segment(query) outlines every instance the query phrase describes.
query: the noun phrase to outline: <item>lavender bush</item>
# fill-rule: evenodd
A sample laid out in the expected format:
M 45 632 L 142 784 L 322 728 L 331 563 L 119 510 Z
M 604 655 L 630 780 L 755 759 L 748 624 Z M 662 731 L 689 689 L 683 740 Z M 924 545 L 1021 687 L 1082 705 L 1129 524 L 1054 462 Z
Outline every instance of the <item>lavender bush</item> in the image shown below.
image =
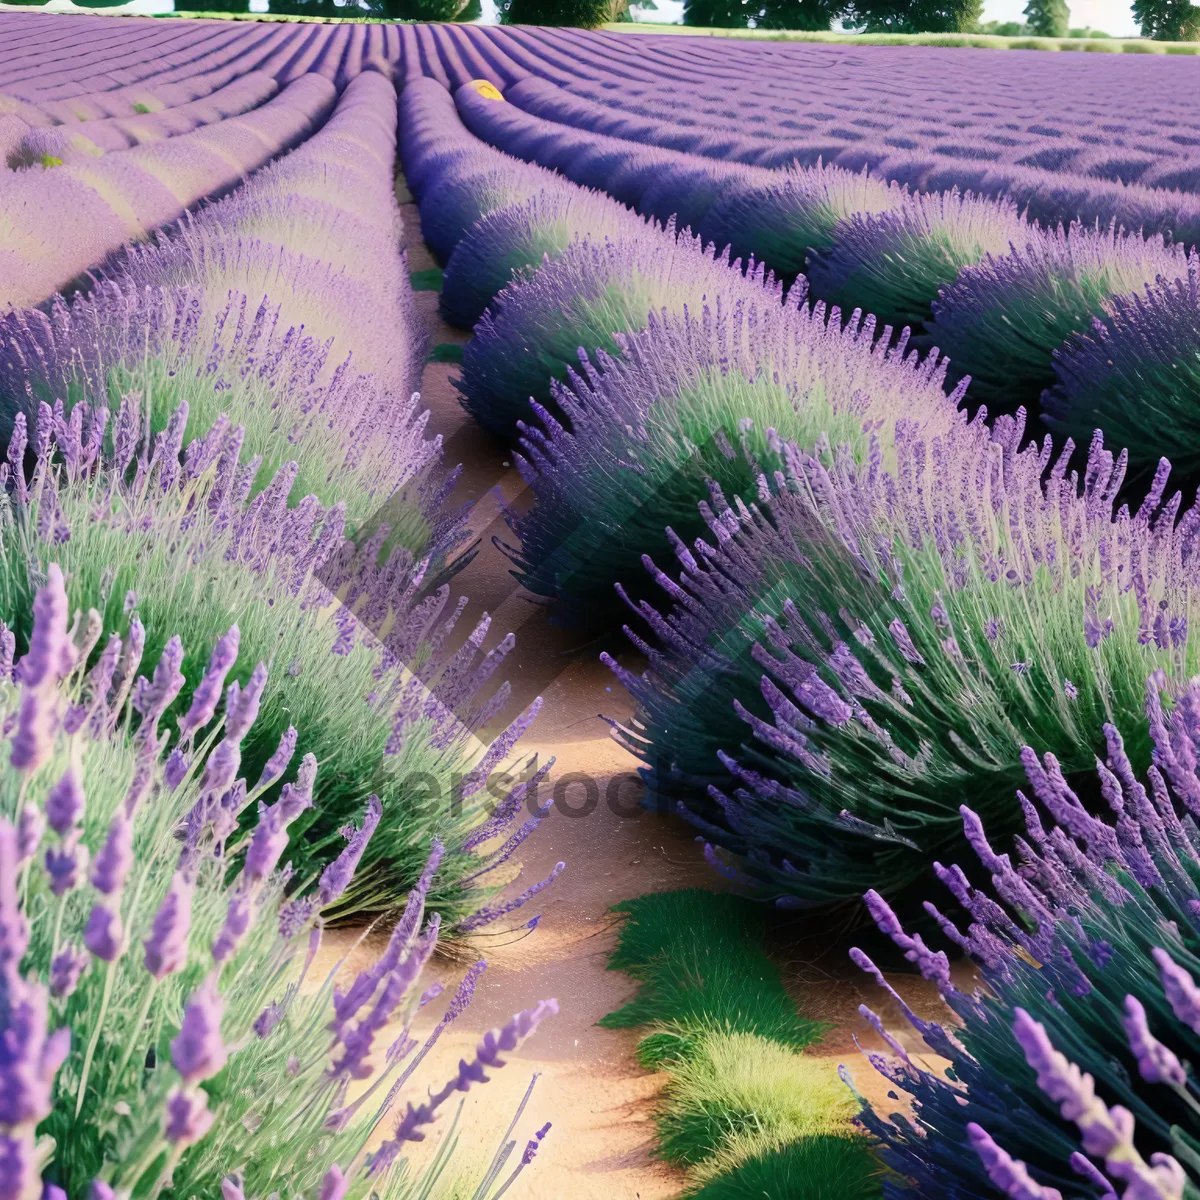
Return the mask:
M 688 545 L 707 530 L 697 503 L 714 485 L 727 497 L 756 498 L 761 474 L 783 469 L 782 441 L 847 443 L 860 461 L 902 418 L 931 432 L 948 430 L 961 395 L 947 397 L 942 386 L 946 363 L 907 354 L 903 336 L 893 347 L 890 329 L 877 336 L 874 320 L 857 314 L 844 324 L 840 312 L 799 305 L 801 288 L 793 288 L 788 305 L 716 305 L 666 321 L 653 313 L 646 331 L 616 338 L 620 356 L 599 355 L 552 392 L 565 425 L 537 406 L 538 425 L 520 423 L 522 452 L 515 460 L 535 498 L 533 506 L 510 519 L 521 546 L 511 551 L 522 583 L 532 592 L 556 599 L 559 619 L 595 627 L 613 625 L 612 586 L 619 582 L 637 600 L 650 595 L 641 557 L 663 560 L 674 544 Z
M 867 173 L 855 173 L 819 163 L 814 167 L 796 167 L 776 173 L 778 180 L 739 192 L 716 204 L 697 230 L 702 238 L 720 246 L 729 244 L 734 256 L 766 262 L 780 276 L 789 280 L 804 271 L 811 255 L 828 251 L 843 236 L 839 223 L 848 218 L 892 211 L 904 198 L 903 190 Z M 860 307 L 872 312 L 877 311 L 856 297 L 847 307 Z
M 226 294 L 223 306 L 210 311 L 205 293 L 195 288 L 143 289 L 132 282 L 112 280 L 76 297 L 69 306 L 60 300 L 48 312 L 21 309 L 2 318 L 4 347 L 0 361 L 0 413 L 9 432 L 19 412 L 32 422 L 39 403 L 65 400 L 68 417 L 77 406 L 108 407 L 116 415 L 126 396 L 136 395 L 155 432 L 164 432 L 172 412 L 183 412 L 189 424 L 172 435 L 177 445 L 208 430 L 223 413 L 234 413 L 244 430 L 243 444 L 265 481 L 289 458 L 297 463 L 298 488 L 328 502 L 344 499 L 352 521 L 369 519 L 404 485 L 419 479 L 438 459 L 441 444 L 424 438 L 425 419 L 413 401 L 398 406 L 368 377 L 355 375 L 347 358 L 323 380 L 330 347 L 281 322 L 279 306 L 235 292 Z M 420 550 L 429 541 L 430 502 L 415 491 L 403 524 L 409 545 Z
M 731 306 L 740 301 L 778 304 L 782 290 L 772 277 L 751 263 L 745 276 L 724 257 L 703 249 L 698 239 L 669 227 L 646 226 L 638 235 L 615 242 L 586 239 L 572 244 L 558 259 L 544 263 L 531 278 L 515 281 L 496 297 L 494 308 L 483 315 L 465 349 L 461 377 L 456 380 L 464 406 L 487 430 L 513 440 L 530 398 L 552 410 L 551 381 L 562 381 L 583 354 L 602 349 L 611 355 L 618 351 L 613 335 L 645 328 L 653 311 L 673 315 L 715 303 L 718 296 Z
M 150 247 L 129 247 L 111 274 L 142 286 L 202 287 L 210 312 L 220 311 L 232 290 L 282 306 L 282 326 L 304 327 L 305 335 L 334 343 L 329 370 L 350 353 L 355 371 L 370 374 L 393 406 L 407 405 L 418 388 L 428 348 L 428 336 L 414 310 L 394 185 L 397 96 L 390 78 L 372 69 L 356 77 L 343 92 L 330 119 L 300 147 L 260 171 L 224 200 L 201 208 Z
M 1044 389 L 1054 383 L 1053 351 L 1072 334 L 1085 331 L 1112 298 L 1137 292 L 1160 277 L 1170 280 L 1187 274 L 1188 258 L 1181 244 L 1165 244 L 1160 235 L 1147 238 L 1116 229 L 1087 228 L 1077 224 L 1029 241 L 1024 248 L 999 257 L 989 255 L 977 266 L 966 267 L 934 303 L 929 336 L 950 358 L 958 371 L 971 374 L 973 395 L 982 402 L 1012 410 L 1020 404 L 1036 405 Z
M 572 243 L 586 237 L 595 240 L 616 240 L 639 233 L 645 223 L 603 193 L 563 186 L 539 191 L 527 200 L 497 208 L 480 219 L 455 246 L 444 271 L 440 310 L 445 321 L 471 330 L 501 290 L 532 275 L 545 259 L 558 259 Z
M 952 284 L 962 269 L 977 264 L 987 255 L 1004 255 L 1021 248 L 1038 234 L 1011 200 L 994 200 L 952 190 L 944 193 L 907 195 L 901 202 L 881 212 L 864 211 L 847 215 L 834 229 L 830 245 L 809 268 L 810 283 L 816 294 L 834 303 L 858 305 L 898 328 L 923 325 L 930 317 L 930 309 L 943 287 Z
M 387 909 L 397 887 L 417 879 L 429 838 L 436 834 L 447 847 L 437 895 L 449 919 L 466 915 L 476 886 L 487 896 L 491 878 L 469 850 L 483 816 L 491 772 L 507 762 L 537 703 L 487 745 L 490 728 L 508 707 L 509 689 L 488 684 L 514 644 L 511 634 L 487 653 L 481 649 L 490 624 L 486 615 L 458 649 L 453 631 L 467 601 L 450 604 L 449 586 L 424 587 L 429 561 L 399 547 L 383 557 L 386 525 L 357 547 L 345 539 L 345 509 L 307 496 L 290 508 L 284 503 L 295 484 L 297 464 L 287 462 L 251 500 L 248 495 L 256 467 L 239 462 L 245 431 L 225 418 L 179 453 L 187 409 L 174 413 L 165 432 L 154 436 L 132 395 L 110 423 L 105 410 L 76 405 L 69 420 L 43 406 L 30 450 L 36 466 L 26 481 L 23 415 L 9 449 L 6 531 L 0 545 L 0 597 L 19 637 L 27 636 L 40 563 L 52 556 L 64 567 L 74 605 L 99 608 L 103 627 L 126 639 L 120 672 L 129 687 L 139 656 L 150 660 L 164 650 L 155 632 L 171 626 L 188 647 L 207 647 L 238 619 L 242 662 L 271 662 L 276 682 L 242 748 L 246 770 L 275 788 L 278 756 L 311 753 L 323 764 L 315 805 L 291 825 L 291 855 L 302 873 L 324 858 L 367 791 L 380 795 L 384 817 L 340 909 Z M 204 654 L 181 659 L 180 710 L 212 684 Z
M 395 1107 L 435 1038 L 466 1006 L 483 963 L 473 968 L 425 1044 L 412 1036 L 415 1014 L 439 989 L 421 992 L 420 976 L 437 942 L 439 914 L 425 915 L 428 890 L 443 856 L 437 841 L 381 956 L 343 988 L 313 968 L 323 935 L 320 913 L 346 889 L 381 820 L 380 801 L 369 796 L 340 853 L 315 877 L 297 877 L 284 859 L 290 825 L 313 803 L 317 760 L 307 754 L 273 803 L 242 769 L 242 745 L 271 686 L 264 663 L 225 690 L 224 715 L 212 724 L 225 677 L 239 655 L 236 626 L 213 648 L 209 689 L 177 723 L 177 748 L 163 761 L 171 730 L 159 727 L 183 684 L 181 639 L 171 637 L 151 674 L 132 680 L 138 666 L 115 634 L 89 671 L 89 650 L 103 630 L 97 611 L 71 629 L 63 573 L 51 562 L 36 597 L 28 651 L 13 668 L 13 633 L 0 632 L 6 764 L 0 789 L 0 987 L 4 996 L 3 1105 L 0 1109 L 0 1193 L 3 1197 L 172 1195 L 312 1198 L 429 1196 L 447 1164 L 447 1145 L 421 1173 L 405 1169 L 406 1144 L 423 1139 L 447 1099 L 485 1079 L 557 1004 L 547 999 L 487 1036 L 448 1083 L 402 1114 Z M 506 1138 L 477 1197 L 499 1195 L 512 1145 Z M 257 822 L 242 836 L 237 817 L 258 800 Z M 385 1139 L 370 1152 L 366 1142 L 380 1128 Z M 533 1157 L 541 1130 L 516 1169 Z M 351 1100 L 351 1084 L 371 1081 Z
M 51 155 L 29 171 L 0 171 L 0 201 L 7 218 L 0 230 L 0 304 L 38 304 L 128 241 L 178 219 L 185 209 L 207 195 L 227 190 L 277 153 L 301 142 L 329 113 L 337 94 L 331 82 L 318 75 L 304 75 L 252 113 L 230 118 L 183 135 L 82 162 L 63 162 Z
M 441 261 L 446 262 L 459 242 L 478 221 L 497 209 L 526 200 L 548 189 L 570 187 L 551 172 L 513 159 L 501 164 L 490 161 L 491 154 L 480 161 L 467 160 L 442 172 L 436 186 L 425 190 L 421 204 L 421 226 L 424 239 Z
M 1196 440 L 1194 397 L 1200 384 L 1200 264 L 1194 255 L 1189 261 L 1186 278 L 1160 281 L 1142 293 L 1112 299 L 1086 332 L 1079 332 L 1054 353 L 1054 367 L 1059 383 L 1043 397 L 1047 423 L 1054 429 L 1077 437 L 1095 427 L 1103 427 L 1114 442 L 1128 448 L 1131 478 L 1143 478 L 1153 470 L 1155 446 L 1170 444 L 1172 462 L 1184 485 L 1200 484 L 1200 448 Z
M 970 954 L 984 987 L 969 995 L 952 984 L 947 956 L 907 933 L 879 895 L 868 893 L 867 902 L 876 921 L 927 979 L 933 980 L 963 1027 L 949 1031 L 903 1010 L 929 1047 L 953 1064 L 947 1076 L 927 1070 L 892 1042 L 894 1056 L 872 1055 L 872 1065 L 915 1099 L 913 1115 L 890 1124 L 878 1110 L 862 1116 L 899 1175 L 889 1186 L 893 1196 L 1103 1197 L 1117 1195 L 1177 1200 L 1200 1185 L 1199 1127 L 1194 1068 L 1200 1044 L 1200 935 L 1200 837 L 1195 824 L 1200 783 L 1196 773 L 1199 695 L 1194 684 L 1172 685 L 1158 672 L 1148 680 L 1144 704 L 1155 761 L 1141 780 L 1115 726 L 1107 724 L 1096 768 L 1103 819 L 1081 800 L 1055 755 L 1021 750 L 1029 795 L 1019 794 L 1026 832 L 1014 840 L 1015 857 L 994 851 L 978 813 L 962 806 L 965 833 L 991 885 L 975 887 L 960 867 L 935 865 L 967 927 L 925 903 L 951 943 Z M 854 950 L 854 959 L 887 988 L 870 958 Z M 864 1007 L 876 1029 L 882 1022 Z
M 652 631 L 648 671 L 638 677 L 610 662 L 638 701 L 634 721 L 617 729 L 618 740 L 643 759 L 650 794 L 692 816 L 709 842 L 742 856 L 742 879 L 766 888 L 787 904 L 825 904 L 876 889 L 895 894 L 921 875 L 931 856 L 962 837 L 954 803 L 966 791 L 989 824 L 1011 829 L 1022 745 L 1035 741 L 1060 756 L 1065 771 L 1085 771 L 1103 742 L 1103 723 L 1141 710 L 1139 679 L 1158 666 L 1179 682 L 1194 671 L 1192 545 L 1200 515 L 1193 509 L 1177 522 L 1181 495 L 1163 502 L 1169 465 L 1164 461 L 1137 513 L 1113 512 L 1125 467 L 1095 439 L 1082 481 L 1066 471 L 1071 444 L 1053 458 L 1049 441 L 1020 450 L 1024 422 L 1004 418 L 989 432 L 982 415 L 937 437 L 898 424 L 893 436 L 896 466 L 888 469 L 875 450 L 860 467 L 849 449 L 825 447 L 812 456 L 785 447 L 786 472 L 762 483 L 754 507 L 715 495 L 705 513 L 712 535 L 692 548 L 678 544 L 679 581 L 656 573 L 673 603 L 664 614 L 645 601 L 637 607 Z M 1135 741 L 1130 756 L 1145 767 L 1150 747 Z

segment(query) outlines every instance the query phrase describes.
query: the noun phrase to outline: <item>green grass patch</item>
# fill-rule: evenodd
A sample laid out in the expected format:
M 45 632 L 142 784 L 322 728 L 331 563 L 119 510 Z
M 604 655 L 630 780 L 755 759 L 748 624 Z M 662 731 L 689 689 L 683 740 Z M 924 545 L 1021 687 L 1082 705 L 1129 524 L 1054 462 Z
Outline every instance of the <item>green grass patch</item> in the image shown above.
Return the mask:
M 607 1028 L 648 1027 L 637 1051 L 642 1065 L 670 1073 L 655 1117 L 659 1136 L 657 1156 L 688 1171 L 691 1195 L 723 1200 L 873 1200 L 880 1195 L 881 1170 L 869 1143 L 853 1123 L 857 1100 L 837 1075 L 834 1060 L 802 1053 L 823 1035 L 823 1026 L 798 1014 L 765 947 L 767 908 L 736 896 L 691 889 L 639 897 L 612 909 L 626 918 L 608 967 L 633 975 L 642 984 L 633 1000 L 599 1022 Z
M 864 1200 L 879 1196 L 882 1176 L 880 1165 L 860 1139 L 833 1134 L 822 1134 L 805 1138 L 749 1158 L 727 1173 L 713 1178 L 689 1194 L 691 1200 L 845 1200 L 849 1197 L 860 1197 Z
M 645 1025 L 658 1026 L 643 1043 L 642 1059 L 648 1066 L 688 1052 L 688 1042 L 708 1032 L 751 1033 L 799 1051 L 819 1039 L 825 1031 L 820 1023 L 801 1017 L 783 986 L 777 970 L 763 948 L 767 910 L 763 906 L 732 895 L 687 889 L 639 897 L 616 906 L 613 911 L 627 916 L 608 967 L 630 975 L 642 983 L 634 1000 L 600 1020 L 604 1028 L 628 1028 Z
M 460 364 L 463 360 L 463 345 L 458 343 L 438 343 L 433 348 L 427 360 L 432 363 L 443 363 Z
M 423 270 L 410 272 L 410 282 L 414 291 L 441 291 L 443 283 L 443 270 L 437 266 Z

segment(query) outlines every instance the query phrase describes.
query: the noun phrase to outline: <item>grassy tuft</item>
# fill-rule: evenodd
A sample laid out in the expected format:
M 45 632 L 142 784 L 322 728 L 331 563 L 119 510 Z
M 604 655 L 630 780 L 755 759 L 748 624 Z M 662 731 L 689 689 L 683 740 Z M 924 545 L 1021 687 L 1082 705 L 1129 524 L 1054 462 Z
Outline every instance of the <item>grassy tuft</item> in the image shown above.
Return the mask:
M 688 1194 L 690 1200 L 844 1200 L 851 1197 L 855 1200 L 871 1200 L 880 1195 L 882 1170 L 861 1139 L 833 1134 L 822 1134 L 803 1138 L 747 1159 L 729 1173 L 712 1178 Z
M 648 1064 L 691 1055 L 697 1036 L 713 1031 L 753 1034 L 799 1051 L 820 1038 L 823 1026 L 799 1016 L 763 946 L 766 909 L 736 896 L 689 889 L 636 898 L 613 908 L 627 916 L 609 966 L 641 980 L 642 986 L 634 1000 L 600 1020 L 604 1028 L 625 1028 L 652 1024 L 660 1026 L 644 1056 Z
M 855 1106 L 852 1091 L 838 1078 L 830 1061 L 808 1057 L 769 1039 L 748 1033 L 712 1033 L 699 1038 L 693 1055 L 674 1064 L 664 1106 L 658 1117 L 661 1157 L 678 1165 L 693 1168 L 693 1175 L 702 1181 L 728 1172 L 749 1159 L 796 1140 L 837 1131 L 850 1136 Z
M 439 266 L 410 273 L 410 282 L 414 291 L 441 291 L 443 271 Z
M 455 343 L 440 343 L 435 345 L 429 355 L 428 361 L 432 363 L 438 363 L 461 364 L 463 357 L 463 348 L 461 344 Z

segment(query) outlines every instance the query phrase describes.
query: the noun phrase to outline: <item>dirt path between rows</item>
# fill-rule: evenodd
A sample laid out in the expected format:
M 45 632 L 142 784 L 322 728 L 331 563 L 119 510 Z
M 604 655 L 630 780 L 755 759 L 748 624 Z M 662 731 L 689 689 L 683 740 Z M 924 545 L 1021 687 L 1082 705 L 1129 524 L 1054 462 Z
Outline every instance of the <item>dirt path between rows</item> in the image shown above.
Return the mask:
M 499 1139 L 533 1072 L 541 1074 L 527 1114 L 514 1136 L 521 1143 L 547 1119 L 555 1126 L 534 1166 L 508 1194 L 530 1200 L 655 1200 L 682 1194 L 684 1175 L 653 1159 L 653 1103 L 667 1077 L 643 1072 L 633 1056 L 639 1032 L 601 1030 L 595 1022 L 633 996 L 632 980 L 605 969 L 616 935 L 611 905 L 644 893 L 696 886 L 719 887 L 687 825 L 636 807 L 635 760 L 612 740 L 598 713 L 621 718 L 632 712 L 630 698 L 590 649 L 547 621 L 544 609 L 509 576 L 509 562 L 490 540 L 508 535 L 501 505 L 520 504 L 525 487 L 502 447 L 481 431 L 462 410 L 450 380 L 459 367 L 431 362 L 424 371 L 421 396 L 431 412 L 430 430 L 444 435 L 446 463 L 464 465 L 452 504 L 471 504 L 470 528 L 482 540 L 477 558 L 454 580 L 454 593 L 471 597 L 470 613 L 491 612 L 490 645 L 511 630 L 518 639 L 506 673 L 521 704 L 542 694 L 545 706 L 520 746 L 556 760 L 553 779 L 579 772 L 595 781 L 598 804 L 587 816 L 552 812 L 521 850 L 525 884 L 543 878 L 559 860 L 568 865 L 561 879 L 533 904 L 545 914 L 536 932 L 516 942 L 480 937 L 464 951 L 489 963 L 472 1007 L 439 1043 L 427 1082 L 452 1069 L 482 1031 L 542 997 L 556 997 L 561 1009 L 492 1081 L 466 1098 L 467 1116 L 485 1116 Z M 830 1021 L 834 1031 L 818 1051 L 835 1071 L 839 1062 L 850 1062 L 860 1088 L 882 1098 L 889 1088 L 867 1066 L 855 1045 L 884 1048 L 856 1009 L 864 998 L 885 1015 L 892 1029 L 902 1033 L 900 1015 L 879 1000 L 879 992 L 846 961 L 844 948 L 797 954 L 785 943 L 781 956 L 786 981 L 806 1013 Z M 397 186 L 405 227 L 410 272 L 436 266 L 421 238 L 418 211 L 401 178 Z M 436 291 L 415 294 L 438 343 L 464 343 L 469 335 L 439 321 Z M 928 988 L 905 976 L 903 992 L 925 1016 L 940 1007 Z M 572 785 L 562 802 L 575 810 L 587 806 L 583 784 Z M 441 964 L 448 981 L 462 974 L 463 964 Z M 614 798 L 621 817 L 605 802 L 612 784 Z M 915 1056 L 920 1043 L 902 1038 Z

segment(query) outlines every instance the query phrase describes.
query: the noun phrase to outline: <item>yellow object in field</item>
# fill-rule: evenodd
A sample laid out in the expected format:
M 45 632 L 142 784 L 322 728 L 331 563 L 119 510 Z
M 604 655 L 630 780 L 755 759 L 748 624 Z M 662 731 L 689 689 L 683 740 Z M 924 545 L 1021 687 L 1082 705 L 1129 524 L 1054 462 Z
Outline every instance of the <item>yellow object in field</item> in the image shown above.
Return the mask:
M 467 85 L 475 90 L 483 97 L 487 99 L 504 101 L 504 97 L 497 87 L 487 80 L 473 80 Z

